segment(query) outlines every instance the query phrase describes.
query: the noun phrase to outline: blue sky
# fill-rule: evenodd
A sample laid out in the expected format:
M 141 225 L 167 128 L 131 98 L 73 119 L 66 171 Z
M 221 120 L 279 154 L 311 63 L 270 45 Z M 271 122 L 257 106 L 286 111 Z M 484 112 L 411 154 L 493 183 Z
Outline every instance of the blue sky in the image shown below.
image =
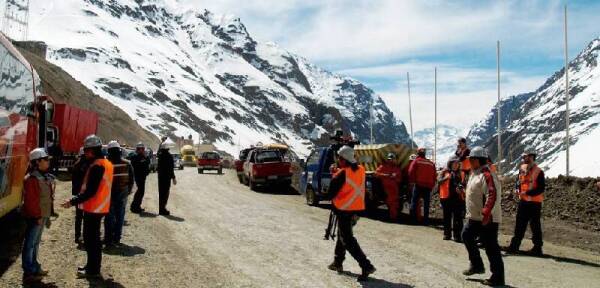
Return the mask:
M 408 104 L 406 88 L 406 72 L 410 72 L 413 101 L 413 117 L 415 130 L 433 126 L 433 69 L 438 66 L 439 121 L 461 128 L 467 128 L 486 114 L 496 101 L 496 41 L 501 40 L 502 97 L 534 90 L 563 65 L 563 6 L 567 3 L 569 10 L 569 53 L 572 60 L 592 39 L 600 37 L 600 1 L 451 1 L 349 0 L 256 0 L 252 1 L 230 0 L 182 0 L 200 9 L 205 8 L 217 13 L 235 14 L 240 17 L 250 33 L 259 41 L 271 41 L 329 70 L 359 79 L 381 96 L 399 119 L 408 122 Z

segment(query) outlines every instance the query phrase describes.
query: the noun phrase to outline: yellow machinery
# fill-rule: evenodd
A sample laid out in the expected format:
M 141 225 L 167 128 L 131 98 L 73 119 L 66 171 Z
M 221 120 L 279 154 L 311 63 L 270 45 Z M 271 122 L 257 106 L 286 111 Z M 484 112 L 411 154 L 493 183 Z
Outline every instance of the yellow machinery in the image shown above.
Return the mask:
M 403 144 L 366 144 L 362 145 L 355 145 L 354 148 L 357 159 L 358 162 L 366 168 L 367 172 L 374 173 L 377 168 L 385 159 L 388 153 L 394 153 L 396 156 L 396 162 L 403 170 L 408 164 L 410 156 L 413 152 L 410 147 Z
M 180 150 L 183 163 L 184 166 L 191 166 L 195 167 L 197 164 L 197 157 L 195 153 L 195 151 L 192 145 L 184 145 Z

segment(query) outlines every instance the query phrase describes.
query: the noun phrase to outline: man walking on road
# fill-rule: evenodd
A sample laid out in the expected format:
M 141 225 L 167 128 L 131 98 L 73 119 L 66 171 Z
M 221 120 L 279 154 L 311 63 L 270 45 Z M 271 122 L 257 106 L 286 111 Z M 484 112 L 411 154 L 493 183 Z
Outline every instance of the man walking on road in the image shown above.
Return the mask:
M 535 161 L 537 155 L 532 152 L 527 152 L 522 155 L 522 163 L 520 166 L 518 179 L 515 189 L 520 199 L 517 212 L 514 233 L 510 245 L 506 251 L 510 253 L 517 253 L 522 240 L 524 237 L 528 222 L 529 222 L 532 233 L 532 239 L 534 246 L 528 253 L 533 256 L 543 256 L 542 248 L 543 244 L 542 236 L 541 217 L 542 203 L 544 199 L 545 183 L 545 178 L 544 173 L 537 165 Z
M 109 213 L 113 172 L 113 167 L 109 160 L 104 158 L 102 151 L 102 141 L 97 135 L 90 135 L 84 141 L 84 154 L 91 164 L 85 175 L 80 194 L 66 201 L 62 205 L 63 208 L 67 208 L 77 205 L 84 213 L 84 242 L 87 255 L 87 264 L 83 267 L 79 267 L 77 273 L 79 277 L 91 277 L 95 278 L 100 277 L 101 264 L 102 258 L 102 243 L 100 237 L 100 229 L 102 218 Z
M 420 147 L 417 151 L 417 158 L 410 164 L 409 171 L 409 191 L 411 191 L 412 195 L 410 211 L 413 221 L 417 221 L 417 216 L 418 201 L 423 197 L 424 225 L 428 225 L 429 217 L 429 210 L 430 206 L 431 192 L 435 185 L 436 181 L 436 170 L 435 165 L 433 162 L 426 158 L 426 150 Z
M 386 161 L 377 168 L 375 176 L 380 180 L 384 190 L 386 194 L 386 203 L 388 207 L 390 220 L 394 221 L 398 221 L 398 214 L 400 209 L 399 190 L 400 184 L 402 180 L 402 172 L 398 164 L 395 163 L 396 157 L 394 153 L 389 153 L 386 158 Z
M 495 173 L 491 172 L 487 164 L 487 152 L 481 147 L 475 147 L 470 154 L 469 159 L 472 171 L 468 181 L 466 193 L 466 216 L 467 222 L 462 233 L 462 237 L 469 256 L 470 264 L 470 268 L 462 273 L 467 276 L 485 273 L 485 268 L 476 241 L 476 237 L 480 236 L 490 263 L 491 277 L 483 282 L 485 285 L 494 286 L 504 285 L 505 281 L 504 266 L 498 241 L 498 231 L 501 220 L 501 202 L 500 204 L 501 186 Z
M 357 163 L 354 157 L 354 149 L 348 146 L 343 146 L 338 152 L 339 171 L 335 173 L 331 181 L 328 194 L 333 196 L 332 201 L 333 208 L 337 216 L 338 226 L 338 237 L 335 248 L 335 255 L 334 262 L 328 266 L 329 269 L 341 273 L 343 270 L 343 261 L 347 250 L 359 264 L 362 270 L 361 274 L 358 278 L 359 281 L 366 281 L 369 275 L 375 272 L 375 268 L 367 258 L 353 234 L 353 227 L 356 223 L 358 219 L 357 213 L 365 209 L 365 187 L 366 175 L 365 168 Z
M 162 143 L 158 152 L 158 159 L 157 170 L 158 174 L 159 196 L 159 214 L 165 216 L 171 215 L 170 213 L 166 208 L 170 192 L 171 182 L 172 181 L 174 186 L 177 183 L 174 171 L 174 161 L 173 157 L 170 153 L 167 144 Z
M 108 155 L 108 159 L 113 165 L 114 172 L 113 177 L 113 181 L 111 189 L 111 200 L 110 211 L 104 222 L 105 231 L 104 243 L 108 248 L 120 245 L 128 196 L 131 192 L 134 180 L 132 168 L 130 162 L 122 158 L 121 149 L 119 143 L 116 141 L 112 141 L 107 145 Z
M 150 161 L 149 157 L 145 154 L 145 145 L 141 142 L 136 145 L 136 154 L 131 157 L 130 161 L 134 171 L 134 175 L 135 183 L 137 187 L 130 209 L 132 213 L 140 213 L 144 211 L 144 210 L 141 206 L 145 192 L 146 179 L 150 172 Z

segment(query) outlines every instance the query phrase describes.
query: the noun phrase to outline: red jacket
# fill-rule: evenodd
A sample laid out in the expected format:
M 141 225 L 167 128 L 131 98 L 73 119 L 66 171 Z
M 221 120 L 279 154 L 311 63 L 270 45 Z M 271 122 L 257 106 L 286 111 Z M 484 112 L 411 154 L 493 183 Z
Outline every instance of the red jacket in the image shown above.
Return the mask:
M 410 165 L 408 172 L 409 176 L 409 183 L 414 184 L 420 187 L 431 189 L 435 186 L 436 180 L 436 171 L 435 164 L 431 161 L 423 157 L 417 157 Z

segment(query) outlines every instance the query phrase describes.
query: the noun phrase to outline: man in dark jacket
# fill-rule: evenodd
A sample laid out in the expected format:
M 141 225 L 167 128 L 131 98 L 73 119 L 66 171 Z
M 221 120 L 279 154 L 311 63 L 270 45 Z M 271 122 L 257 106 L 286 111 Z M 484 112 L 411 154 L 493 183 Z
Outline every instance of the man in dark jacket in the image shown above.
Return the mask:
M 159 197 L 159 214 L 165 216 L 171 215 L 170 213 L 166 208 L 170 192 L 171 180 L 175 186 L 177 184 L 176 179 L 174 171 L 174 160 L 172 154 L 170 154 L 167 144 L 164 143 L 160 145 L 157 157 L 158 157 L 157 171 L 158 173 Z
M 141 206 L 145 192 L 145 185 L 146 179 L 150 172 L 150 160 L 146 153 L 144 144 L 140 142 L 136 147 L 136 154 L 131 157 L 130 161 L 134 171 L 134 177 L 137 188 L 130 208 L 131 212 L 136 213 L 140 213 L 144 211 Z
M 516 192 L 520 199 L 518 206 L 515 226 L 514 235 L 506 252 L 515 253 L 519 251 L 519 247 L 527 229 L 527 225 L 529 222 L 532 232 L 532 241 L 534 246 L 528 253 L 533 256 L 543 256 L 542 248 L 543 244 L 542 238 L 541 215 L 545 189 L 545 179 L 544 172 L 535 164 L 536 153 L 531 152 L 527 152 L 522 155 L 522 163 L 519 170 L 519 175 L 516 184 Z
M 75 163 L 72 170 L 72 195 L 75 196 L 81 192 L 81 188 L 84 180 L 85 175 L 89 167 L 90 162 L 85 158 L 83 151 L 83 146 L 79 152 L 79 159 Z M 82 244 L 81 236 L 83 217 L 83 211 L 76 206 L 75 223 L 75 243 Z
M 114 170 L 113 181 L 111 188 L 111 202 L 110 211 L 105 220 L 105 233 L 104 242 L 107 248 L 114 247 L 120 245 L 128 196 L 131 192 L 134 182 L 133 169 L 129 161 L 122 158 L 121 149 L 119 143 L 116 141 L 112 141 L 107 145 L 108 159 L 113 165 Z

